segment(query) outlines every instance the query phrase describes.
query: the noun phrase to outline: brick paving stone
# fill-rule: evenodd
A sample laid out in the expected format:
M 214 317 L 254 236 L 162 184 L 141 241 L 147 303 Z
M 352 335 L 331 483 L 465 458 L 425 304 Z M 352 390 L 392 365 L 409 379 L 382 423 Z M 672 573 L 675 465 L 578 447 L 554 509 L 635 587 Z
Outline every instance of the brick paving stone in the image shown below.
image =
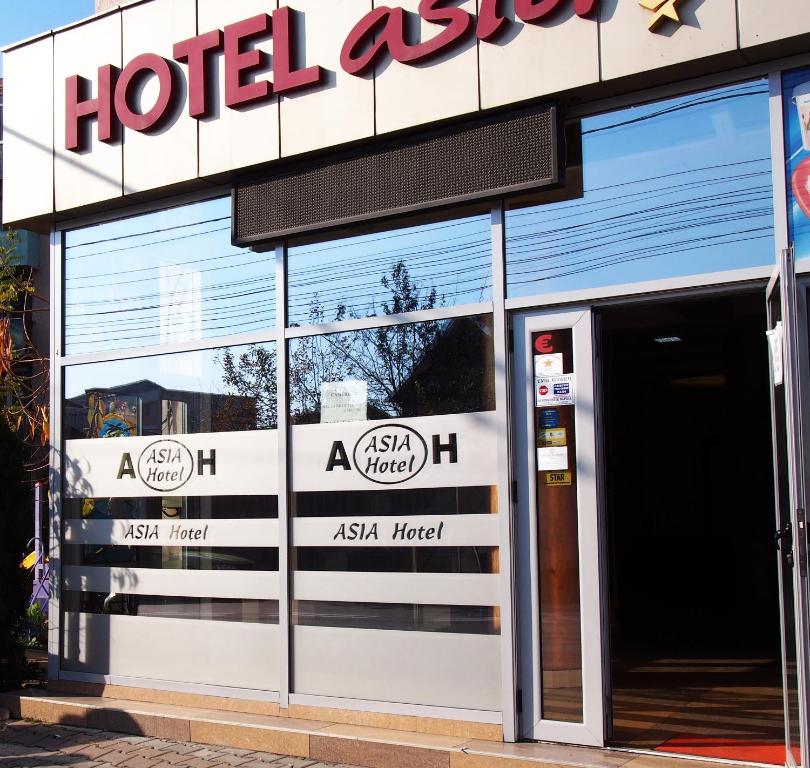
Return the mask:
M 173 749 L 177 746 L 181 746 L 179 743 L 170 741 L 165 739 L 153 738 L 141 744 L 144 747 L 149 747 L 155 749 L 162 749 L 166 750 Z
M 2 742 L 0 745 L 0 756 L 32 754 L 38 751 L 35 747 L 31 747 L 7 742 Z
M 125 735 L 119 734 L 116 740 L 122 742 L 131 744 L 142 745 L 147 742 L 152 740 L 154 737 L 149 736 L 129 735 Z
M 98 741 L 93 735 L 84 733 L 56 732 L 50 737 L 44 736 L 35 742 L 35 746 L 46 748 L 56 749 L 69 754 L 80 750 L 87 745 Z
M 158 761 L 158 759 L 150 759 L 141 755 L 137 755 L 121 764 L 122 768 L 153 768 Z
M 94 742 L 82 745 L 69 754 L 73 754 L 86 759 L 99 760 L 105 755 L 117 751 L 115 745 L 108 742 Z
M 160 756 L 160 760 L 165 764 L 175 766 L 182 765 L 188 758 L 188 753 L 168 752 Z
M 182 765 L 183 761 L 187 759 L 187 755 L 171 751 L 162 751 L 155 757 L 160 759 L 159 760 L 172 765 Z
M 218 751 L 209 747 L 202 747 L 197 750 L 187 753 L 190 758 L 198 758 L 204 760 L 211 760 L 219 755 Z
M 217 760 L 221 761 L 224 764 L 232 767 L 233 768 L 241 768 L 241 766 L 254 760 L 256 753 L 250 752 L 245 755 L 230 755 L 232 754 L 221 753 Z
M 239 768 L 268 768 L 268 763 L 264 761 L 258 760 L 260 759 L 255 759 L 250 762 L 242 764 Z
M 49 731 L 46 727 L 40 726 L 35 726 L 33 727 L 19 730 L 15 732 L 14 737 L 15 742 L 28 745 L 32 744 L 42 737 L 47 735 Z
M 131 751 L 128 752 L 116 751 L 115 752 L 109 753 L 103 756 L 103 761 L 108 764 L 116 766 L 120 765 L 134 757 Z
M 250 750 L 160 739 L 147 736 L 124 735 L 69 726 L 49 725 L 33 722 L 13 721 L 0 724 L 0 768 L 355 768 L 351 766 L 337 766 L 312 760 Z
M 217 766 L 222 766 L 225 764 L 195 757 L 189 757 L 187 755 L 185 760 L 178 765 L 178 768 L 214 768 Z
M 14 758 L 14 763 L 6 763 L 6 765 L 16 768 L 43 768 L 43 762 L 30 755 L 20 755 L 22 756 Z M 0 765 L 4 765 L 1 762 Z
M 202 745 L 197 743 L 187 742 L 178 742 L 166 741 L 166 748 L 178 753 L 179 754 L 187 754 L 196 751 L 205 745 Z

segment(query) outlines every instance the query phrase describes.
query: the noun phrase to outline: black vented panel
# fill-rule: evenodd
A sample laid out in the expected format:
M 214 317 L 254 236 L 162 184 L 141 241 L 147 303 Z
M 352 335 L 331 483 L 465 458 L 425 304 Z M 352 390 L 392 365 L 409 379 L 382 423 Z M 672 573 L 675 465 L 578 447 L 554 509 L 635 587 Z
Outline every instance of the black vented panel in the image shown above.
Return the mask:
M 518 192 L 554 184 L 558 179 L 558 154 L 556 109 L 548 106 L 450 125 L 438 130 L 374 143 L 365 147 L 284 166 L 260 177 L 235 184 L 233 206 L 233 243 L 245 244 L 394 214 Z

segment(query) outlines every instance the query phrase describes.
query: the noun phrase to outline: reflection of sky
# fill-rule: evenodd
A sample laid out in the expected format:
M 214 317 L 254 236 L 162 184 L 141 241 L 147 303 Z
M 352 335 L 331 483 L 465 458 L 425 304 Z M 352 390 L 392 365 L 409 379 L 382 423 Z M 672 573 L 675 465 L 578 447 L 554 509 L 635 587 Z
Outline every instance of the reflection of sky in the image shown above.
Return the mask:
M 804 213 L 796 202 L 791 182 L 794 173 L 801 162 L 810 157 L 810 151 L 804 149 L 798 110 L 793 95 L 795 88 L 807 84 L 810 94 L 810 68 L 806 68 L 783 74 L 783 112 L 785 120 L 785 149 L 787 160 L 787 200 L 789 215 L 790 240 L 794 243 L 796 259 L 810 258 L 810 218 Z
M 66 367 L 64 375 L 65 399 L 77 397 L 94 388 L 103 389 L 114 388 L 139 381 L 148 380 L 164 388 L 211 394 L 232 394 L 223 382 L 222 349 L 215 349 L 174 354 Z M 235 358 L 248 349 L 247 345 L 231 348 Z M 259 345 L 274 351 L 275 344 Z
M 65 240 L 65 345 L 67 354 L 81 354 L 95 351 L 180 342 L 274 327 L 275 269 L 273 257 L 230 245 L 230 198 L 221 198 L 67 232 Z
M 584 198 L 509 212 L 507 219 L 507 272 L 509 296 L 520 296 L 747 267 L 774 263 L 768 93 L 766 81 L 756 81 L 590 118 L 583 120 Z
M 288 285 L 289 323 L 302 325 L 312 322 L 330 322 L 335 320 L 340 305 L 346 306 L 346 317 L 384 314 L 383 302 L 391 302 L 391 290 L 382 285 L 382 278 L 391 276 L 392 269 L 400 260 L 407 268 L 411 279 L 420 289 L 423 302 L 432 289 L 437 290 L 436 306 L 448 306 L 486 301 L 491 298 L 491 256 L 489 215 L 467 218 L 336 240 L 331 242 L 290 247 Z M 321 315 L 314 315 L 313 304 L 317 302 Z

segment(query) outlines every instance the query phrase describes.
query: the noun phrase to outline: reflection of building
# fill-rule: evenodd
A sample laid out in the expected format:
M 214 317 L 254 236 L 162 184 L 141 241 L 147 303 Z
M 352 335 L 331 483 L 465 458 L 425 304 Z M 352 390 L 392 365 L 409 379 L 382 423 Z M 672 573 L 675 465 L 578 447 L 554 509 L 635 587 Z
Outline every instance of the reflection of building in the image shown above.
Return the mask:
M 125 435 L 163 435 L 204 432 L 237 431 L 256 428 L 255 399 L 242 396 L 167 389 L 149 380 L 145 380 L 106 388 L 94 388 L 83 395 L 70 398 L 66 403 L 65 414 L 66 438 L 104 437 L 110 435 L 115 436 L 116 427 Z
M 805 0 L 715 2 L 583 0 L 397 4 L 298 0 L 250 18 L 240 2 L 146 0 L 19 44 L 4 55 L 15 129 L 5 140 L 15 163 L 7 219 L 51 234 L 57 266 L 55 402 L 78 367 L 86 394 L 69 400 L 53 434 L 54 518 L 67 545 L 95 549 L 60 564 L 63 600 L 51 668 L 62 683 L 127 685 L 131 696 L 206 694 L 208 705 L 316 717 L 485 738 L 648 749 L 739 757 L 810 763 L 810 596 L 806 579 L 807 435 L 810 358 L 806 334 L 810 285 L 810 143 L 807 139 L 810 19 Z M 177 455 L 191 467 L 199 451 L 217 451 L 217 477 L 191 477 L 169 467 L 151 486 L 121 461 L 122 444 L 156 451 L 157 437 L 185 434 Z M 163 389 L 161 362 L 204 352 L 235 365 L 221 380 L 245 399 Z M 144 382 L 93 389 L 106 365 L 129 366 L 142 360 Z M 98 484 L 61 499 L 71 461 Z M 197 566 L 206 551 L 240 558 L 228 576 Z M 189 606 L 183 616 L 161 617 L 138 610 L 159 601 Z M 137 543 L 117 523 L 152 523 Z M 188 543 L 203 519 L 210 527 L 205 547 Z M 476 763 L 463 749 L 430 760 Z M 422 30 L 421 43 L 405 37 L 406 19 Z M 196 87 L 216 70 L 223 88 Z M 328 419 L 318 412 L 323 391 L 331 392 Z M 183 381 L 210 373 L 188 364 Z M 139 653 L 142 636 L 162 653 Z M 375 768 L 388 757 L 359 755 Z M 188 663 L 189 646 L 208 664 Z

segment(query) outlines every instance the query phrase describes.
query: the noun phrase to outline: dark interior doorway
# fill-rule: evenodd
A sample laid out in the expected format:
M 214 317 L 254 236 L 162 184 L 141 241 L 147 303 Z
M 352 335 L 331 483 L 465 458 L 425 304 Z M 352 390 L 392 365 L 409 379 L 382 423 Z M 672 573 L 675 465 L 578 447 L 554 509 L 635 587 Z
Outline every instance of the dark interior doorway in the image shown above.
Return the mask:
M 602 310 L 600 316 L 604 412 L 613 726 L 612 743 L 622 746 L 762 762 L 784 763 L 777 563 L 774 544 L 773 475 L 764 295 L 756 293 Z

